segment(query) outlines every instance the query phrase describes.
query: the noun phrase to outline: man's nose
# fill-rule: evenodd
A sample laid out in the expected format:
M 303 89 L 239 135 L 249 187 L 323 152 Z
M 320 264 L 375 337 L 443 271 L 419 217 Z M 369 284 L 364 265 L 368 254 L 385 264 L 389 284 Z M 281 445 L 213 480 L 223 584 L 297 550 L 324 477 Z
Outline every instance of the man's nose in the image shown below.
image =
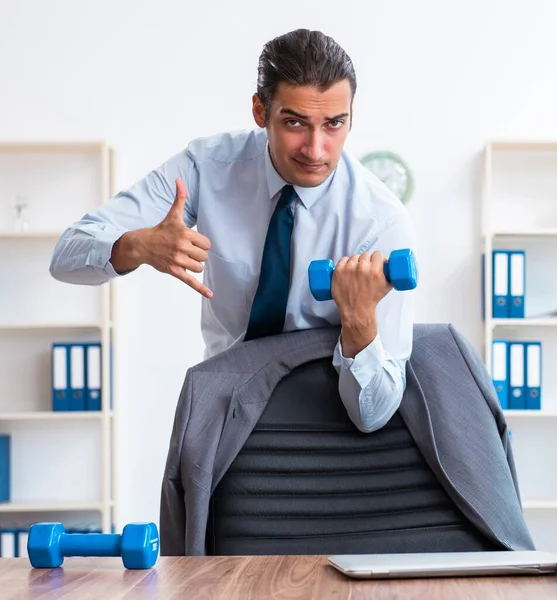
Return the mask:
M 314 163 L 318 163 L 322 157 L 324 152 L 324 143 L 322 138 L 319 134 L 313 133 L 315 134 L 310 134 L 303 149 L 303 154 L 308 160 L 308 162 Z

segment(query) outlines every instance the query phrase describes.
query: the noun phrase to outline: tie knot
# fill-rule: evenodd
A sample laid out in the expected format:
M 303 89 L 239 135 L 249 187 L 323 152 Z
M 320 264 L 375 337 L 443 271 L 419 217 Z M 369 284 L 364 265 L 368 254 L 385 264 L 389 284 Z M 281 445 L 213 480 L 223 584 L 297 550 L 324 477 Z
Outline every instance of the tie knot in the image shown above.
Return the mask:
M 279 204 L 280 208 L 284 208 L 289 206 L 296 197 L 296 193 L 294 188 L 292 184 L 288 184 L 283 187 L 279 200 Z

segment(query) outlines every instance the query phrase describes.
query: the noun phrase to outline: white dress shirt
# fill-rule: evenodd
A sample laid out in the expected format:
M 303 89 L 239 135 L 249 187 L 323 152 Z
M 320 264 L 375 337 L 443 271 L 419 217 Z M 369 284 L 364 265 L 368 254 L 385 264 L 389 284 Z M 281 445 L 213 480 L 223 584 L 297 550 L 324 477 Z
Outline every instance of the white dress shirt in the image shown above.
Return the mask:
M 183 150 L 68 228 L 58 242 L 52 257 L 50 272 L 58 280 L 75 284 L 98 285 L 118 276 L 110 262 L 113 244 L 127 231 L 156 225 L 165 217 L 176 196 L 175 180 L 180 177 L 186 182 L 188 193 L 184 218 L 187 226 L 195 227 L 212 242 L 203 273 L 204 283 L 215 293 L 211 299 L 202 298 L 201 325 L 206 358 L 243 341 L 258 283 L 262 254 L 269 222 L 285 182 L 274 168 L 269 156 L 266 129 L 231 132 L 194 140 Z M 414 248 L 412 228 L 405 208 L 386 186 L 344 150 L 337 167 L 322 185 L 311 188 L 294 186 L 299 198 L 296 202 L 291 247 L 291 282 L 283 331 L 340 325 L 340 315 L 334 300 L 317 302 L 309 290 L 308 267 L 312 260 L 331 258 L 335 263 L 344 256 L 379 250 L 387 257 L 393 249 Z M 343 357 L 340 337 L 334 352 L 333 364 L 339 374 L 339 392 L 350 418 L 361 431 L 369 432 L 381 428 L 398 409 L 405 386 L 405 366 L 412 350 L 413 310 L 413 291 L 392 291 L 379 303 L 376 311 L 378 336 L 353 359 Z

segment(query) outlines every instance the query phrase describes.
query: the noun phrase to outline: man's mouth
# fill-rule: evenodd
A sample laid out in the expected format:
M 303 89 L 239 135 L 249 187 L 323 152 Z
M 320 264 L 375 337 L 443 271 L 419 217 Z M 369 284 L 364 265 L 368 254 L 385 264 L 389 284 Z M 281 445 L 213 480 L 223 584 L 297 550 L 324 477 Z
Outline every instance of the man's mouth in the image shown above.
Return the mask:
M 312 172 L 318 171 L 323 168 L 325 167 L 325 163 L 308 163 L 295 159 L 294 159 L 297 164 L 303 169 L 307 171 Z

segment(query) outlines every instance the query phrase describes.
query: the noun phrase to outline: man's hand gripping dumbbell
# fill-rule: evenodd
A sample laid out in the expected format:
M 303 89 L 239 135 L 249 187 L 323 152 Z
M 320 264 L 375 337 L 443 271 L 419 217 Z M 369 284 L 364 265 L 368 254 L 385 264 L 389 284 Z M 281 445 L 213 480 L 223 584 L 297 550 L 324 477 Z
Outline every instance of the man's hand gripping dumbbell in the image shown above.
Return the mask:
M 308 269 L 310 291 L 316 300 L 321 301 L 334 300 L 338 307 L 342 326 L 342 355 L 348 358 L 353 358 L 376 338 L 377 332 L 376 310 L 379 303 L 393 288 L 400 291 L 414 289 L 417 284 L 418 273 L 414 254 L 409 248 L 392 251 L 387 262 L 380 251 L 368 252 L 340 259 L 335 267 L 333 260 L 320 260 L 312 261 Z
M 417 285 L 417 267 L 414 254 L 409 248 L 391 251 L 388 261 L 384 261 L 380 252 L 372 255 L 368 252 L 364 252 L 361 256 L 356 255 L 350 258 L 340 259 L 337 268 L 350 271 L 365 270 L 370 279 L 382 271 L 387 281 L 395 289 L 401 291 L 414 289 Z M 317 301 L 333 300 L 333 276 L 335 269 L 335 263 L 329 259 L 311 261 L 308 269 L 310 289 L 312 294 Z

